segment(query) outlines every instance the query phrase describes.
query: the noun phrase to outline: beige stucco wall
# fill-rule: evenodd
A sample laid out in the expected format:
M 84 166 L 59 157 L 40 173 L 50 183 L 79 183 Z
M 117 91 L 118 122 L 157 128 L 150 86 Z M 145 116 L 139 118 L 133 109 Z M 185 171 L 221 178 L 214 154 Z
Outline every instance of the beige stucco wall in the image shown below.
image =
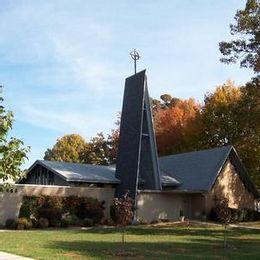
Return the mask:
M 200 193 L 182 193 L 177 191 L 173 192 L 159 192 L 145 191 L 141 191 L 137 198 L 137 217 L 138 219 L 150 222 L 154 220 L 162 219 L 177 220 L 179 219 L 180 211 L 181 209 L 186 219 L 202 219 L 203 213 L 206 209 L 206 201 L 207 193 L 204 194 Z
M 234 167 L 230 161 L 227 161 L 215 183 L 212 189 L 207 198 L 207 202 L 206 203 L 208 211 L 214 206 L 216 199 L 228 198 L 229 202 L 229 207 L 233 208 L 242 209 L 254 209 L 254 197 L 252 193 L 248 191 L 240 178 L 239 174 L 236 171 Z
M 191 213 L 191 200 L 190 195 L 167 192 L 159 192 L 145 191 L 141 191 L 137 197 L 137 219 L 144 221 L 150 222 L 154 220 L 162 219 L 177 220 L 180 214 L 181 209 L 186 217 L 190 217 Z
M 179 218 L 180 210 L 183 210 L 185 217 L 192 219 L 203 219 L 203 212 L 209 213 L 215 203 L 216 199 L 228 198 L 229 202 L 229 207 L 243 209 L 254 209 L 254 197 L 252 193 L 248 191 L 241 180 L 239 175 L 230 161 L 227 161 L 217 179 L 211 191 L 197 194 L 189 194 L 173 192 L 163 192 L 141 191 L 137 198 L 137 218 L 150 222 L 151 220 L 164 219 L 175 220 Z
M 114 188 L 80 187 L 57 186 L 33 185 L 16 185 L 17 191 L 16 193 L 0 193 L 0 224 L 4 224 L 7 218 L 18 218 L 19 211 L 22 201 L 23 196 L 36 196 L 41 195 L 56 196 L 60 196 L 64 197 L 72 195 L 83 197 L 92 197 L 97 199 L 101 201 L 104 200 L 106 209 L 105 210 L 105 216 L 109 217 L 110 206 L 113 200 L 114 196 Z

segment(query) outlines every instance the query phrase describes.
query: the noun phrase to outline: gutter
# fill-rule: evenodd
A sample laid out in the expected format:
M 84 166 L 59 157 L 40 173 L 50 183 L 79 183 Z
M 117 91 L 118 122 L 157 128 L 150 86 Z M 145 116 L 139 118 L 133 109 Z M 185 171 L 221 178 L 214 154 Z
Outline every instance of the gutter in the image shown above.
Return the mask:
M 163 191 L 155 190 L 138 190 L 138 194 L 145 193 L 156 193 L 160 194 L 158 193 L 166 194 L 170 193 L 181 194 L 206 194 L 204 193 L 208 191 L 202 190 L 161 190 Z

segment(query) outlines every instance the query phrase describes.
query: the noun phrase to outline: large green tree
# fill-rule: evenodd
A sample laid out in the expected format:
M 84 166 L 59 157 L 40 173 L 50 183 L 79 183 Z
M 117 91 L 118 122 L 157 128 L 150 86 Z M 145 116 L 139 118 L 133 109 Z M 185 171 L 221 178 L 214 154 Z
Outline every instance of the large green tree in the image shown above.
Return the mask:
M 228 81 L 228 82 L 222 85 L 217 87 L 213 93 L 208 93 L 205 97 L 204 101 L 204 105 L 201 110 L 203 125 L 202 137 L 200 142 L 207 147 L 212 147 L 235 143 L 233 142 L 240 138 L 240 131 L 238 128 L 239 115 L 238 112 L 238 102 L 241 98 L 241 91 L 239 87 L 236 87 L 232 81 Z
M 78 134 L 69 134 L 57 139 L 57 141 L 51 149 L 47 149 L 45 153 L 44 159 L 47 160 L 66 162 L 81 163 L 101 165 L 108 165 L 115 162 L 117 150 L 118 136 L 118 130 L 113 130 L 109 136 L 105 137 L 103 133 L 99 133 L 88 142 L 84 138 Z
M 103 133 L 99 133 L 94 137 L 92 138 L 88 144 L 88 146 L 85 150 L 82 156 L 83 160 L 84 163 L 88 163 L 98 165 L 106 165 L 110 164 L 109 157 L 109 149 L 107 141 Z
M 70 162 L 79 163 L 83 162 L 82 153 L 87 149 L 88 145 L 84 139 L 84 138 L 77 134 L 70 134 L 62 137 L 58 139 L 53 148 L 47 150 L 45 153 L 44 159 L 47 160 L 66 162 Z
M 228 144 L 232 144 L 236 149 L 255 184 L 260 188 L 260 123 L 260 87 L 259 80 L 255 79 L 254 81 L 248 83 L 244 86 L 240 87 L 236 87 L 232 82 L 228 82 L 225 84 L 216 88 L 215 92 L 205 95 L 205 103 L 202 109 L 201 114 L 203 125 L 200 141 L 198 143 L 201 148 L 212 148 Z
M 29 150 L 29 147 L 25 147 L 23 141 L 14 137 L 7 137 L 10 135 L 10 131 L 13 125 L 14 117 L 13 113 L 9 111 L 6 111 L 3 105 L 2 87 L 0 87 L 0 183 L 4 183 L 4 187 L 10 183 L 18 180 L 24 176 L 25 172 L 20 168 L 27 158 L 26 154 Z
M 244 163 L 250 175 L 254 181 L 257 185 L 260 191 L 260 80 L 256 79 L 251 82 L 249 82 L 244 86 L 241 89 L 242 98 L 238 101 L 238 112 L 237 110 L 238 118 L 238 128 L 240 132 L 240 138 L 237 142 L 237 146 L 238 148 Z
M 220 42 L 219 47 L 220 51 L 224 57 L 220 60 L 225 63 L 234 63 L 240 60 L 240 66 L 250 68 L 256 73 L 260 73 L 260 7 L 259 0 L 247 0 L 244 10 L 237 10 L 235 17 L 235 24 L 230 24 L 231 33 L 234 37 L 234 39 L 228 42 L 224 41 Z

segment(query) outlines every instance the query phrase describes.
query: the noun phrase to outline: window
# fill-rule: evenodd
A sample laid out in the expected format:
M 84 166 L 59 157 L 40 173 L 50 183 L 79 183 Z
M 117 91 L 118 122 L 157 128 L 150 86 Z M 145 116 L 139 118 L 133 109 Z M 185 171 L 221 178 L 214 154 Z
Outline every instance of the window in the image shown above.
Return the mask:
M 38 184 L 39 178 L 39 174 L 37 169 L 35 172 L 35 184 Z
M 40 167 L 36 167 L 35 172 L 35 184 L 41 184 L 41 168 Z
M 53 173 L 49 172 L 46 168 L 41 167 L 37 167 L 35 170 L 34 181 L 35 184 L 46 185 L 48 184 L 53 185 L 54 183 L 54 177 Z
M 49 171 L 48 172 L 48 185 L 54 185 L 54 173 Z
M 47 169 L 43 168 L 42 169 L 42 177 L 41 175 L 42 179 L 41 177 L 42 181 L 41 184 L 46 185 L 47 185 Z

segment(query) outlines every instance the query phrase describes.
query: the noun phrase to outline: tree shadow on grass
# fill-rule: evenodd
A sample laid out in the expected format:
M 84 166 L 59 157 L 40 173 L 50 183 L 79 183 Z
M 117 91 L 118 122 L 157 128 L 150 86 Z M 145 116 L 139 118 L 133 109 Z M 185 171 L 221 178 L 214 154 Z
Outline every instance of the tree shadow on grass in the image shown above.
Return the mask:
M 259 250 L 252 250 L 252 247 L 255 247 L 259 241 L 250 241 L 250 248 L 240 244 L 235 247 L 231 247 L 225 250 L 221 241 L 212 241 L 205 239 L 197 239 L 192 241 L 187 239 L 187 241 L 183 242 L 128 242 L 123 245 L 121 242 L 93 241 L 84 241 L 80 240 L 76 241 L 56 241 L 47 246 L 50 249 L 59 249 L 61 259 L 78 257 L 91 257 L 100 259 L 128 257 L 142 259 L 173 259 L 185 259 L 189 258 L 192 259 L 197 258 L 210 259 L 246 259 L 244 258 L 256 259 L 259 255 Z
M 186 236 L 190 236 L 188 235 L 197 236 L 205 236 L 222 237 L 223 235 L 224 229 L 220 227 L 216 229 L 201 227 L 203 228 L 185 227 L 170 227 L 165 228 L 159 227 L 134 226 L 130 226 L 125 229 L 127 234 L 140 236 L 149 235 L 163 235 Z M 73 232 L 79 233 L 83 233 L 81 232 L 92 234 L 114 234 L 122 232 L 122 228 L 115 227 L 107 228 L 98 227 L 94 227 L 86 230 L 76 230 Z M 235 228 L 228 228 L 227 232 L 229 237 L 235 236 L 237 237 L 243 235 L 260 235 L 260 230 L 245 229 Z

